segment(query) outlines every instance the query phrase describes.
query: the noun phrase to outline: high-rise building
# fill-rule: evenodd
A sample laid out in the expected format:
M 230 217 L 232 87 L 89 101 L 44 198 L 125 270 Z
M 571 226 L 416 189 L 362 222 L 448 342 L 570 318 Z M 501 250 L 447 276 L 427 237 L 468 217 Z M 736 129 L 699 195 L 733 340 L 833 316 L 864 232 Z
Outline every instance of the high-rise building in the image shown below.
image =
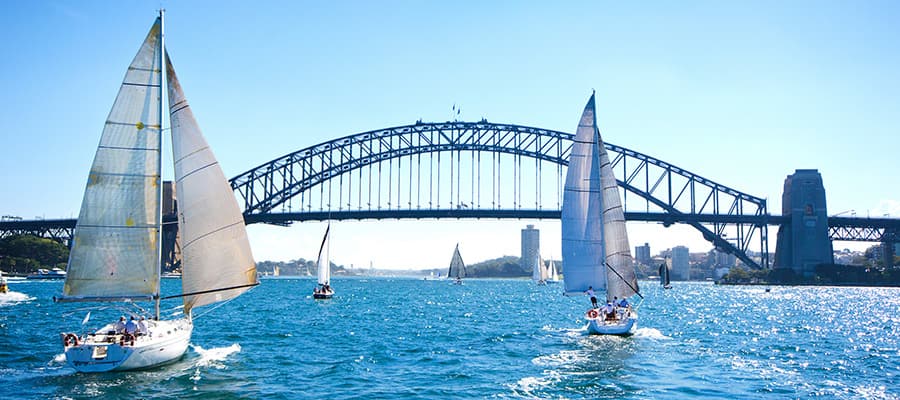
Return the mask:
M 635 246 L 635 258 L 638 263 L 645 265 L 650 265 L 651 261 L 651 253 L 649 244 L 645 242 L 644 246 Z
M 521 230 L 521 252 L 520 265 L 524 271 L 531 271 L 539 258 L 540 254 L 540 247 L 539 230 L 534 228 L 534 225 L 528 224 L 526 228 Z
M 677 246 L 671 249 L 672 269 L 670 272 L 672 280 L 689 280 L 690 276 L 690 260 L 689 249 L 684 246 Z

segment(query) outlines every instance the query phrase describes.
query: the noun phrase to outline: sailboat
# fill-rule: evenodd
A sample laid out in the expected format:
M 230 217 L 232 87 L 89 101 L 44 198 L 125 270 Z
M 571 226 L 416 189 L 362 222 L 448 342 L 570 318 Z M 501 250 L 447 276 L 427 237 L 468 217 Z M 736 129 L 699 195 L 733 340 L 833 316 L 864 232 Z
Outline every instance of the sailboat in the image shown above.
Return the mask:
M 566 272 L 564 276 L 564 295 L 580 295 L 591 289 L 606 293 L 606 300 L 611 303 L 615 299 L 625 299 L 635 294 L 640 295 L 629 247 L 623 208 L 619 196 L 617 182 L 596 124 L 594 95 L 592 94 L 582 114 L 570 154 L 564 191 L 561 220 L 563 263 Z M 617 312 L 604 313 L 595 308 L 588 309 L 585 316 L 588 321 L 587 331 L 592 334 L 630 335 L 636 330 L 638 315 L 630 305 Z
M 99 372 L 144 369 L 176 361 L 186 352 L 193 329 L 193 312 L 195 308 L 235 298 L 258 284 L 256 270 L 242 216 L 232 190 L 205 139 L 188 105 L 163 42 L 163 15 L 162 10 L 129 67 L 104 127 L 87 182 L 68 263 L 62 296 L 53 299 L 60 302 L 117 302 L 126 306 L 141 301 L 156 303 L 154 315 L 146 321 L 110 323 L 88 334 L 64 333 L 62 337 L 67 364 L 80 372 Z M 162 84 L 165 79 L 167 86 L 176 190 L 178 194 L 178 222 L 183 247 L 182 293 L 164 297 L 160 295 L 162 214 L 162 125 L 163 119 Z M 183 315 L 176 319 L 160 320 L 160 299 L 183 298 Z M 143 317 L 143 309 L 137 307 L 132 317 Z
M 673 287 L 670 283 L 671 258 L 667 257 L 665 263 L 661 264 L 659 268 L 660 284 L 665 289 L 670 289 Z
M 541 285 L 546 285 L 549 276 L 548 271 L 545 267 L 542 260 L 539 256 L 535 261 L 535 264 L 533 268 L 533 274 L 532 279 L 536 284 Z
M 551 259 L 548 266 L 549 274 L 548 272 L 549 277 L 547 281 L 549 283 L 557 283 L 559 280 L 559 274 L 556 268 L 555 264 L 551 257 Z
M 456 278 L 454 284 L 458 285 L 462 285 L 462 278 L 466 276 L 467 273 L 465 264 L 462 259 L 459 251 L 459 247 L 457 243 L 454 251 L 448 271 L 447 278 L 453 277 L 454 270 L 456 273 Z
M 317 286 L 314 288 L 313 299 L 329 299 L 333 297 L 334 291 L 330 284 L 330 278 L 331 274 L 330 267 L 330 224 L 329 222 L 320 247 L 317 262 Z
M 8 287 L 7 279 L 4 277 L 2 271 L 0 271 L 0 294 L 5 294 L 9 292 Z

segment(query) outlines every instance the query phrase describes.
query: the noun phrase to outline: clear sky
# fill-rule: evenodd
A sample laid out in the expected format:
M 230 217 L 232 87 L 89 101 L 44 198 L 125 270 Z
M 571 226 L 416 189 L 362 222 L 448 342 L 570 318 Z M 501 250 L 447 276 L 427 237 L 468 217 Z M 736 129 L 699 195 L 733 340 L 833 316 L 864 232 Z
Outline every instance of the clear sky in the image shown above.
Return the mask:
M 563 2 L 531 1 L 330 1 L 58 1 L 3 1 L 0 49 L 0 129 L 2 136 L 0 215 L 53 218 L 77 218 L 85 181 L 104 122 L 127 67 L 161 7 L 165 7 L 167 47 L 194 112 L 228 178 L 285 154 L 340 136 L 423 121 L 446 121 L 454 104 L 462 109 L 459 120 L 503 122 L 573 132 L 591 90 L 597 90 L 598 124 L 606 141 L 640 151 L 741 191 L 768 199 L 770 212 L 780 214 L 783 179 L 797 168 L 816 168 L 823 174 L 830 215 L 853 209 L 859 215 L 900 217 L 900 27 L 900 3 L 893 1 L 724 1 L 646 2 L 636 5 L 605 1 Z M 531 222 L 541 229 L 542 254 L 559 258 L 559 221 L 454 221 L 345 221 L 333 225 L 332 255 L 335 263 L 386 268 L 446 267 L 457 242 L 467 263 L 520 252 L 519 230 Z M 324 224 L 304 223 L 287 228 L 250 225 L 251 242 L 257 260 L 314 259 Z M 710 248 L 693 230 L 629 223 L 632 246 L 650 241 L 652 252 L 683 244 L 698 252 Z

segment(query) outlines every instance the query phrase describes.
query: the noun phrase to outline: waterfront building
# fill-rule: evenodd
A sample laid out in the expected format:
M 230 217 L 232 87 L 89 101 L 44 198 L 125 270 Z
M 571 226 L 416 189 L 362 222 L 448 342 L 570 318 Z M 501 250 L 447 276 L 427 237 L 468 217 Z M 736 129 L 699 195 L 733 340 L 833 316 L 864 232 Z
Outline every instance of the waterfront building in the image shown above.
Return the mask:
M 670 272 L 672 280 L 690 280 L 690 256 L 689 249 L 684 246 L 677 246 L 671 249 L 672 269 Z
M 651 265 L 651 252 L 649 244 L 645 242 L 644 246 L 635 246 L 635 260 L 639 263 L 645 265 Z
M 528 224 L 526 228 L 521 230 L 521 251 L 520 266 L 525 271 L 532 271 L 536 262 L 540 256 L 540 239 L 539 230 L 534 228 L 534 225 Z

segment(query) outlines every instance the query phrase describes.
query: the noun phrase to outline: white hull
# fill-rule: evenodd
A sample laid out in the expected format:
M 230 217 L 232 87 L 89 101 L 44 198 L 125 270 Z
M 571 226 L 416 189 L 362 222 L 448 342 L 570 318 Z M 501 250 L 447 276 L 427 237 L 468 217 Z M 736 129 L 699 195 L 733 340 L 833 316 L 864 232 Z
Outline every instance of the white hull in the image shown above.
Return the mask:
M 192 323 L 186 319 L 166 321 L 150 321 L 149 335 L 137 335 L 133 345 L 127 341 L 123 343 L 123 335 L 107 334 L 114 330 L 112 324 L 105 326 L 96 333 L 84 336 L 76 345 L 65 346 L 65 353 L 67 364 L 80 372 L 100 372 L 133 370 L 150 368 L 176 361 L 186 352 L 192 332 Z
M 617 320 L 605 320 L 602 316 L 594 318 L 586 317 L 588 321 L 587 329 L 589 334 L 596 335 L 609 335 L 630 336 L 637 330 L 637 319 L 638 317 L 636 312 L 632 311 L 620 316 Z

